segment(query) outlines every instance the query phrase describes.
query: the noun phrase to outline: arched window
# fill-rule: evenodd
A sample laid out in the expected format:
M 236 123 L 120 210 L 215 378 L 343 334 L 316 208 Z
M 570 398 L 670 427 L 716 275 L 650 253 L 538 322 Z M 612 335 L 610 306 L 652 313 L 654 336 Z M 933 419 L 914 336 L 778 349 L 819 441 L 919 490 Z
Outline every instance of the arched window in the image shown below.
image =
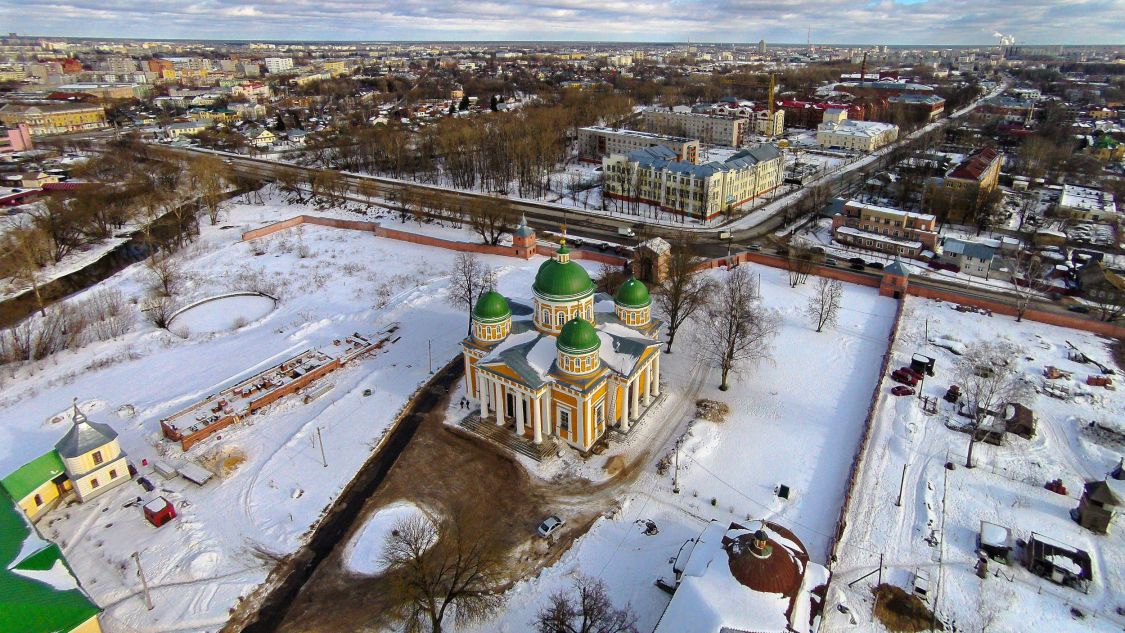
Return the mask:
M 565 322 L 566 316 L 565 312 L 560 311 L 557 315 L 557 325 L 561 327 Z
M 541 320 L 544 323 L 549 325 L 551 322 L 550 313 L 548 309 L 544 308 L 542 311 L 542 315 Z

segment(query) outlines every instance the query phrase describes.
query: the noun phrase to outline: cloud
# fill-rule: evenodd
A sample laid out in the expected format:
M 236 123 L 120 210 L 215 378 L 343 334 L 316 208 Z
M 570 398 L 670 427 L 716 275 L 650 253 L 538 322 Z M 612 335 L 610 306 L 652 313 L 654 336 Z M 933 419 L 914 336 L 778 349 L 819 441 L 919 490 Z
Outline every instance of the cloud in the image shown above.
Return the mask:
M 1125 0 L 871 0 L 865 3 L 848 0 L 678 0 L 668 2 L 652 0 L 513 0 L 255 0 L 253 4 L 230 0 L 150 0 L 142 4 L 131 0 L 73 0 L 63 5 L 57 0 L 0 0 L 0 20 L 24 34 L 105 37 L 317 40 L 508 40 L 675 41 L 804 43 L 809 28 L 815 43 L 939 45 L 994 44 L 1002 34 L 1023 43 L 1115 43 L 1125 29 Z

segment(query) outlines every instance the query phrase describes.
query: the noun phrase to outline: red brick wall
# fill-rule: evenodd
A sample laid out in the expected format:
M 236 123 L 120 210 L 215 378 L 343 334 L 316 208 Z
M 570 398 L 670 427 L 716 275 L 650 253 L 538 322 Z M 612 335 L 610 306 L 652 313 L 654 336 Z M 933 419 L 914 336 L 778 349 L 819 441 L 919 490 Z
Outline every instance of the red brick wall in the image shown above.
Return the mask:
M 514 257 L 521 257 L 518 247 L 509 246 L 478 244 L 443 239 L 380 226 L 372 222 L 302 215 L 243 233 L 242 240 L 246 241 L 259 238 L 303 224 L 309 224 L 334 228 L 370 232 L 379 237 L 456 251 Z M 616 265 L 623 265 L 627 260 L 618 256 L 585 251 L 571 251 L 571 258 L 579 260 L 587 260 Z M 538 254 L 550 256 L 554 254 L 556 248 L 537 245 L 535 249 Z

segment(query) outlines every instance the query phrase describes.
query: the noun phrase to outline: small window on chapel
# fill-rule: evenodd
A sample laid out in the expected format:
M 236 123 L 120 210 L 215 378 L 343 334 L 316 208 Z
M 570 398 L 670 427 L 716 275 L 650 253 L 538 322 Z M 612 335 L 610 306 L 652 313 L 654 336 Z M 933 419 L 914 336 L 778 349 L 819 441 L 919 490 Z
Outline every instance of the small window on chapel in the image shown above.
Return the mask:
M 103 463 L 104 459 L 101 451 L 95 451 L 92 456 L 95 465 L 99 465 L 99 464 Z

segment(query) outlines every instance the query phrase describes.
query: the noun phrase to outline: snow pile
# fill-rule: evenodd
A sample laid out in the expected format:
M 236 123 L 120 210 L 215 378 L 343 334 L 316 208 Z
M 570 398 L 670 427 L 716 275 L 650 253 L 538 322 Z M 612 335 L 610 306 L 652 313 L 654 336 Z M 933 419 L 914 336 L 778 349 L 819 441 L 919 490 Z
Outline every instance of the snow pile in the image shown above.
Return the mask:
M 346 554 L 346 568 L 359 574 L 374 575 L 382 573 L 386 568 L 383 557 L 386 540 L 399 523 L 417 518 L 428 522 L 432 521 L 430 515 L 420 507 L 410 502 L 402 501 L 385 506 L 374 513 L 350 542 Z

